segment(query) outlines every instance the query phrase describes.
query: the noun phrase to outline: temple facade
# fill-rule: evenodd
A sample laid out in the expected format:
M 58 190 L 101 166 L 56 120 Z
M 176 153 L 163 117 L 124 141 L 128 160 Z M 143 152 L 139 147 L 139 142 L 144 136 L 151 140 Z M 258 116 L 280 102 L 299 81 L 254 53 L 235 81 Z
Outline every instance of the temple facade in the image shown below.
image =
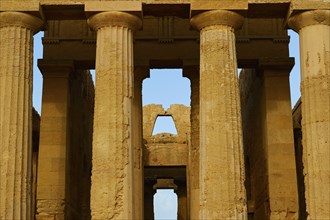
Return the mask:
M 50 220 L 90 219 L 94 220 L 117 219 L 154 219 L 153 196 L 157 189 L 173 189 L 178 197 L 178 219 L 254 220 L 297 219 L 324 220 L 330 217 L 330 6 L 329 0 L 130 0 L 24 0 L 0 0 L 0 11 L 0 220 L 23 219 Z M 191 107 L 174 104 L 165 111 L 161 105 L 149 105 L 142 107 L 142 81 L 149 77 L 149 70 L 155 68 L 180 68 L 191 83 Z M 42 109 L 40 116 L 32 109 L 33 35 L 44 30 L 42 59 L 37 60 L 43 76 Z M 301 99 L 291 110 L 289 76 L 295 61 L 289 55 L 289 43 L 288 28 L 296 31 L 300 37 Z M 173 117 L 178 134 L 151 134 L 158 115 Z M 94 87 L 90 71 L 95 68 L 96 80 Z M 242 71 L 238 77 L 237 68 Z

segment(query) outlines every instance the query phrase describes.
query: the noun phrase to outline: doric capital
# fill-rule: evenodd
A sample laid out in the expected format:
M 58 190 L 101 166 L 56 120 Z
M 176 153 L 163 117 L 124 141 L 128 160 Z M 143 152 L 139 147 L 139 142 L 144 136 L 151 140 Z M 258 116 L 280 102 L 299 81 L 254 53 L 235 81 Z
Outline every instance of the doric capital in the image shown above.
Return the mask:
M 44 23 L 42 19 L 39 18 L 32 15 L 20 12 L 1 12 L 0 15 L 0 28 L 4 27 L 17 26 L 29 29 L 34 33 L 38 32 L 42 27 Z
M 111 12 L 103 12 L 92 16 L 88 19 L 88 23 L 92 29 L 97 30 L 103 27 L 112 26 L 117 26 L 126 27 L 134 31 L 139 29 L 142 25 L 142 23 L 141 19 L 134 15 L 125 12 L 113 11 Z
M 314 25 L 330 25 L 330 10 L 311 10 L 313 11 L 308 11 L 300 13 L 289 18 L 288 23 L 289 27 L 294 30 L 294 31 L 299 32 L 299 30 L 307 26 Z
M 235 30 L 241 28 L 242 25 L 244 20 L 244 17 L 235 12 L 224 10 L 211 10 L 213 11 L 208 11 L 197 15 L 192 18 L 191 17 L 191 22 L 192 26 L 199 30 L 209 26 L 220 25 L 224 25 L 229 26 L 235 29 Z

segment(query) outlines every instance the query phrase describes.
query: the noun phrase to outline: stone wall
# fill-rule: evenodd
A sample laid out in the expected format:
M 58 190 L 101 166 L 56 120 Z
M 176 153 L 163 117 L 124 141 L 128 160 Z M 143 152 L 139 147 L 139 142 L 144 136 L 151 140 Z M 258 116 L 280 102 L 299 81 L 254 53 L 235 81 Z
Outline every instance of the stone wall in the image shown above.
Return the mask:
M 298 191 L 299 199 L 299 220 L 303 220 L 307 219 L 306 205 L 305 194 L 305 187 L 304 178 L 303 167 L 304 169 L 303 162 L 303 153 L 302 138 L 301 119 L 302 121 L 301 103 L 301 99 L 299 99 L 295 105 L 292 111 L 294 133 L 295 149 L 296 164 L 297 170 Z
M 90 219 L 90 188 L 91 184 L 92 154 L 93 115 L 94 107 L 94 85 L 89 71 L 77 71 L 71 82 L 69 114 L 70 121 L 69 123 L 70 141 L 67 160 L 69 165 L 67 169 L 67 212 L 69 219 Z
M 40 116 L 37 111 L 33 108 L 32 113 L 32 144 L 33 148 L 32 157 L 32 194 L 31 203 L 32 211 L 31 209 L 32 215 L 33 216 L 35 216 L 36 208 L 35 210 L 36 204 L 36 196 L 37 178 L 38 158 L 39 143 L 40 129 Z
M 267 182 L 266 176 L 267 175 L 265 158 L 257 155 L 264 155 L 265 148 L 263 148 L 262 123 L 260 115 L 262 110 L 257 107 L 261 105 L 261 100 L 260 96 L 254 96 L 261 93 L 261 81 L 254 70 L 244 69 L 240 74 L 240 89 L 243 129 L 243 141 L 245 156 L 246 182 L 245 183 L 247 195 L 248 207 L 248 213 L 249 219 L 253 219 L 256 209 L 261 206 L 264 200 L 266 200 Z M 255 187 L 257 182 L 259 187 Z M 254 136 L 258 134 L 258 137 Z
M 259 69 L 255 70 L 247 69 L 243 70 L 240 75 L 240 82 L 242 113 L 243 129 L 243 140 L 245 153 L 246 183 L 249 212 L 250 219 L 298 219 L 299 212 L 298 192 L 297 185 L 294 141 L 293 132 L 291 106 L 289 88 L 288 70 L 272 67 L 272 70 Z

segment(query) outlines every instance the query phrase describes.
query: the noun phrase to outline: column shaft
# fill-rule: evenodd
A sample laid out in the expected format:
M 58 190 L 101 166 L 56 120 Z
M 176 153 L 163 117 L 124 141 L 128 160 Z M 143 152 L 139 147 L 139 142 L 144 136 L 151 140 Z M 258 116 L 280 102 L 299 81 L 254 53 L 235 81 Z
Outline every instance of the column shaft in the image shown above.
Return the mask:
M 156 192 L 157 191 L 153 189 L 154 181 L 146 182 L 145 180 L 144 187 L 144 219 L 147 220 L 154 220 L 154 195 Z
M 70 77 L 69 79 L 73 67 L 69 65 L 65 67 L 56 64 L 50 68 L 46 68 L 40 65 L 39 66 L 43 74 L 43 85 L 42 110 L 40 128 L 40 138 L 38 162 L 37 199 L 37 212 L 36 219 L 40 220 L 47 219 L 64 219 L 67 215 L 67 205 L 69 201 L 67 193 L 67 184 L 69 160 L 68 153 L 70 144 L 69 141 L 69 127 Z
M 191 87 L 191 110 L 190 115 L 191 129 L 189 155 L 188 176 L 187 187 L 189 188 L 188 195 L 188 210 L 190 213 L 189 215 L 191 219 L 199 219 L 199 207 L 200 203 L 199 196 L 200 191 L 199 190 L 199 128 L 199 107 L 200 109 L 199 102 L 199 87 L 200 89 L 199 82 L 200 84 L 199 75 L 199 66 L 195 66 L 197 67 L 184 68 L 184 75 L 190 79 Z
M 178 204 L 177 219 L 180 220 L 184 220 L 188 219 L 187 216 L 188 212 L 187 199 L 187 191 L 186 184 L 184 183 L 175 183 L 178 185 L 178 189 L 174 191 L 177 195 L 178 200 Z
M 33 41 L 33 34 L 42 24 L 41 20 L 33 16 L 27 14 L 14 12 L 0 12 L 0 46 L 1 50 L 0 69 L 0 150 L 1 154 L 0 159 L 1 166 L 0 171 L 1 178 L 0 185 L 0 219 L 31 219 L 31 202 L 32 140 L 32 71 Z
M 134 178 L 133 176 L 134 182 L 134 207 L 135 211 L 134 215 L 134 219 L 143 219 L 143 203 L 144 191 L 143 193 L 144 183 L 143 160 L 142 156 L 143 148 L 142 149 L 143 141 L 143 135 L 142 128 L 143 130 L 142 109 L 142 82 L 145 77 L 150 73 L 148 68 L 137 67 L 139 68 L 135 68 L 134 75 L 134 86 L 133 109 L 133 131 L 134 153 Z
M 330 10 L 317 10 L 302 13 L 290 18 L 289 24 L 295 31 L 299 32 L 300 40 L 301 79 L 302 120 L 303 156 L 305 183 L 305 189 L 307 212 L 310 219 L 325 219 L 329 217 L 330 197 L 330 163 L 329 159 L 330 151 L 329 145 L 330 141 L 330 72 L 329 64 L 330 56 Z
M 238 86 L 236 51 L 235 45 L 234 22 L 241 19 L 240 16 L 232 12 L 218 10 L 203 13 L 192 19 L 192 23 L 201 29 L 200 37 L 200 139 L 200 210 L 199 219 L 246 219 L 246 203 L 245 198 L 243 157 L 242 136 L 240 102 Z M 230 24 L 222 23 L 229 21 Z
M 97 32 L 96 71 L 96 81 L 93 142 L 93 156 L 91 198 L 91 213 L 93 219 L 133 219 L 133 191 L 134 187 L 133 176 L 133 150 L 132 123 L 133 69 L 133 41 L 132 27 L 140 25 L 140 20 L 136 16 L 121 12 L 106 12 L 97 14 L 89 19 L 89 23 Z

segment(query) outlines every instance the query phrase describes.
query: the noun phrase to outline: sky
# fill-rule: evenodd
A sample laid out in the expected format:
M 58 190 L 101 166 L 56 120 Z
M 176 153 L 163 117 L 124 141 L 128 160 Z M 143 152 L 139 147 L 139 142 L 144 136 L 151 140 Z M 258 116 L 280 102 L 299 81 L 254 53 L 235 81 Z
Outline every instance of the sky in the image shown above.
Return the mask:
M 165 109 L 169 108 L 171 104 L 182 104 L 190 107 L 190 83 L 189 79 L 182 77 L 182 70 L 178 69 L 152 69 L 150 72 L 150 77 L 143 82 L 143 105 L 152 104 L 162 104 Z M 155 213 L 155 220 L 172 219 L 176 219 L 177 205 L 177 198 L 173 191 L 174 190 L 158 190 L 154 197 Z M 295 61 L 296 63 L 290 75 L 291 101 L 292 108 L 300 97 L 300 74 L 299 51 L 299 41 L 298 34 L 292 31 L 288 31 L 291 38 L 289 46 L 290 48 L 290 57 L 295 57 Z M 34 36 L 34 63 L 33 90 L 33 105 L 40 115 L 42 111 L 41 106 L 42 84 L 42 76 L 37 66 L 37 59 L 42 59 L 42 46 L 41 39 L 44 32 L 40 32 Z M 165 118 L 159 118 L 156 122 L 153 134 L 155 134 L 163 132 L 176 133 L 174 122 L 169 116 Z M 94 70 L 92 71 L 94 78 L 95 76 Z

